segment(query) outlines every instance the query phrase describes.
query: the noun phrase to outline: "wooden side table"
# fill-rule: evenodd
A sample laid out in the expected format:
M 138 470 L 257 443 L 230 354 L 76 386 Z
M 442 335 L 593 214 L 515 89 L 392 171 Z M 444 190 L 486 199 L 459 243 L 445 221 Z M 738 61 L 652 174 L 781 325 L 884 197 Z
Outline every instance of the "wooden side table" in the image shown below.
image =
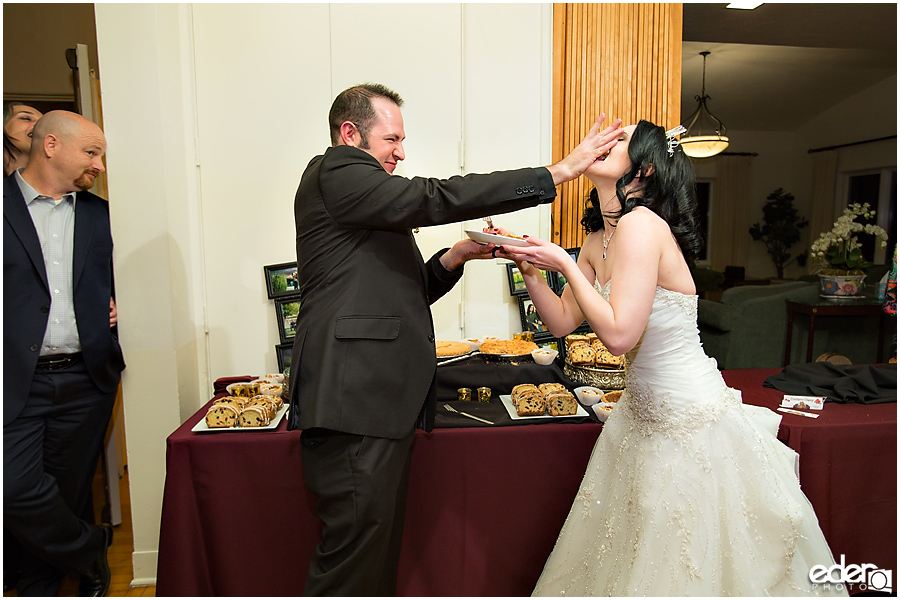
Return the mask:
M 884 329 L 884 313 L 881 302 L 869 299 L 867 300 L 824 300 L 820 303 L 815 303 L 787 301 L 787 309 L 788 313 L 784 365 L 789 365 L 792 342 L 792 327 L 795 314 L 807 315 L 809 319 L 809 330 L 807 338 L 807 348 L 806 363 L 812 362 L 813 345 L 816 317 L 866 316 L 879 317 L 878 332 L 877 363 L 881 363 L 883 359 Z

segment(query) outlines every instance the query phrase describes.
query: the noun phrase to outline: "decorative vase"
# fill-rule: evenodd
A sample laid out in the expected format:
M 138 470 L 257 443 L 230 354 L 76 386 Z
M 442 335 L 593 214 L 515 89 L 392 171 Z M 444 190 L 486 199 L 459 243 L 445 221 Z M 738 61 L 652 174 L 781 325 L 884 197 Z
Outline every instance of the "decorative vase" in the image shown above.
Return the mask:
M 820 293 L 824 296 L 844 297 L 860 295 L 862 284 L 866 276 L 865 274 L 849 274 L 845 275 L 829 274 L 820 274 Z

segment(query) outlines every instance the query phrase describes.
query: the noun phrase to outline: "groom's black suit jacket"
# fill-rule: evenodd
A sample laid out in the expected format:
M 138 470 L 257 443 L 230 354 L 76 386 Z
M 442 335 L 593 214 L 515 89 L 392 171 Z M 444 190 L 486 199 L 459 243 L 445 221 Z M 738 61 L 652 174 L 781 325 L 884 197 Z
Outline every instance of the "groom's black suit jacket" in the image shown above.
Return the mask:
M 434 328 L 429 307 L 461 278 L 462 268 L 450 273 L 438 262 L 443 250 L 424 263 L 411 230 L 417 227 L 445 224 L 510 212 L 552 201 L 556 193 L 549 171 L 544 167 L 453 177 L 445 180 L 392 176 L 367 152 L 348 146 L 337 146 L 312 159 L 303 175 L 294 201 L 301 300 L 290 374 L 291 414 L 289 428 L 309 429 L 317 427 L 362 435 L 399 439 L 412 431 L 423 408 L 428 407 L 418 424 L 429 430 L 433 421 L 436 364 Z

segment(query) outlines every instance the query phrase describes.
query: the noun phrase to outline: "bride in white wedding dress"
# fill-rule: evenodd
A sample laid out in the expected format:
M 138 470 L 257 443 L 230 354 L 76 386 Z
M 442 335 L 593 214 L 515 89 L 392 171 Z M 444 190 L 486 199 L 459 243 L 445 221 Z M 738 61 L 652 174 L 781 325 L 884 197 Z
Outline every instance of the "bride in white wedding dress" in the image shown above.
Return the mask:
M 703 353 L 696 324 L 697 299 L 686 257 L 692 257 L 701 244 L 695 221 L 696 204 L 692 167 L 673 136 L 648 121 L 627 127 L 615 147 L 584 173 L 596 185 L 582 223 L 589 232 L 576 263 L 557 245 L 533 237 L 528 247 L 503 246 L 502 254 L 517 262 L 538 312 L 557 338 L 571 332 L 586 319 L 613 354 L 628 354 L 627 389 L 600 434 L 575 501 L 533 593 L 537 595 L 594 596 L 781 596 L 839 592 L 816 589 L 808 575 L 814 565 L 832 566 L 834 561 L 811 505 L 799 487 L 796 453 L 775 439 L 780 417 L 768 409 L 742 404 L 740 392 L 726 386 L 714 362 Z M 569 282 L 560 299 L 547 285 L 538 269 L 559 270 Z

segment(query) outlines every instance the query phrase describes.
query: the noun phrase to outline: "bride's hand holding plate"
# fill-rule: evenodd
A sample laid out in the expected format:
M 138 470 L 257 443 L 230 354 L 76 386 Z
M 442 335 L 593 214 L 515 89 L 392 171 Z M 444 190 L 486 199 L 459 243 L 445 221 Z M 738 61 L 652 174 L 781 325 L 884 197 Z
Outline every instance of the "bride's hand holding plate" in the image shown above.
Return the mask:
M 544 270 L 561 271 L 566 261 L 571 261 L 569 254 L 559 246 L 549 241 L 526 235 L 525 239 L 529 242 L 529 246 L 513 246 L 503 245 L 497 254 L 505 257 L 516 262 L 527 262 L 539 269 Z

